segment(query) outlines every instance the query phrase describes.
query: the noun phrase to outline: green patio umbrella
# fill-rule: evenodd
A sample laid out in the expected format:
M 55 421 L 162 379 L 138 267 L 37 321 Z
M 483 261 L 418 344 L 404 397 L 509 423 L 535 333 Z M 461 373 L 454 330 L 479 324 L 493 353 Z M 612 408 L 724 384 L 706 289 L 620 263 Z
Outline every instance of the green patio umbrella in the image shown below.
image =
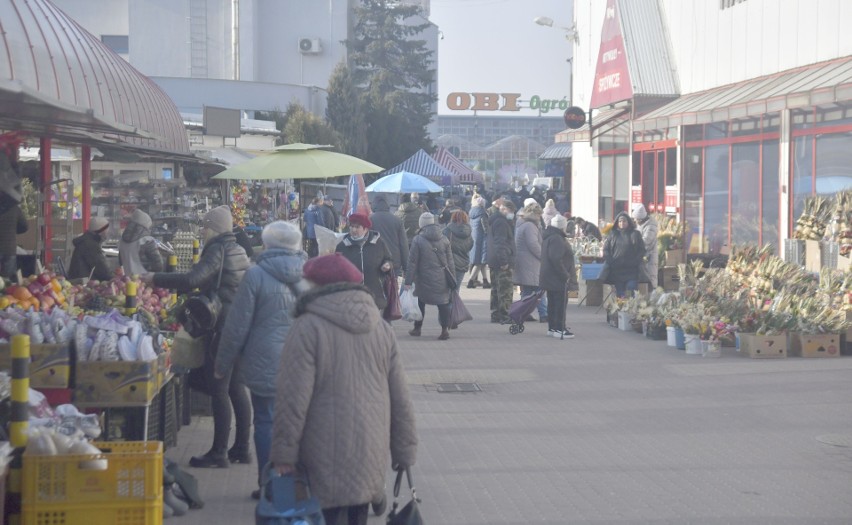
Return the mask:
M 295 143 L 276 147 L 273 151 L 236 166 L 230 168 L 214 176 L 213 179 L 223 180 L 270 180 L 293 179 L 320 179 L 357 174 L 375 173 L 383 171 L 381 167 L 356 157 L 327 150 L 333 146 Z

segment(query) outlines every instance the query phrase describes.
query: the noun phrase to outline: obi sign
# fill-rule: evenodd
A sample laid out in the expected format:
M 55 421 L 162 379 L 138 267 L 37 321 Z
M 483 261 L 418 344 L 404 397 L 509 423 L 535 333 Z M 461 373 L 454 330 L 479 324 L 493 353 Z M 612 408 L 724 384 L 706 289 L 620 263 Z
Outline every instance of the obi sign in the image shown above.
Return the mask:
M 602 32 L 601 42 L 591 98 L 591 108 L 596 108 L 632 98 L 633 94 L 626 56 L 623 36 L 615 0 L 608 0 Z
M 532 96 L 527 104 L 520 100 L 521 94 L 517 93 L 477 93 L 453 92 L 448 95 L 446 100 L 448 109 L 453 110 L 492 111 L 519 111 L 523 109 L 537 110 L 544 114 L 552 110 L 565 111 L 570 105 L 566 96 L 561 99 L 546 99 L 536 95 Z

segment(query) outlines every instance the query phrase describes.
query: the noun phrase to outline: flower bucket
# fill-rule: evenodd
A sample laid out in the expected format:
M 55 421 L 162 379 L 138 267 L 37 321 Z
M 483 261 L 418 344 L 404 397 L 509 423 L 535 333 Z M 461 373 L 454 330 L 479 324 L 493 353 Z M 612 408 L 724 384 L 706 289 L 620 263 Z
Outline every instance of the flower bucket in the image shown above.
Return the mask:
M 649 326 L 645 334 L 648 339 L 661 341 L 667 339 L 668 335 L 667 330 L 665 326 Z
M 681 328 L 677 327 L 675 330 L 675 347 L 680 350 L 685 350 L 685 334 Z
M 738 352 L 740 351 L 740 336 L 739 332 L 735 332 L 734 337 L 735 335 L 735 347 Z
M 632 330 L 631 321 L 629 313 L 622 311 L 618 311 L 618 328 L 623 331 L 628 331 Z
M 701 341 L 702 349 L 702 357 L 708 357 L 717 358 L 721 357 L 721 341 L 717 340 L 709 340 L 707 341 Z
M 677 327 L 671 326 L 666 327 L 667 345 L 671 347 L 677 347 L 677 339 L 676 335 L 677 331 Z
M 693 355 L 702 355 L 702 342 L 700 338 L 697 334 L 685 334 L 685 348 L 686 354 Z
M 635 320 L 630 320 L 630 324 L 634 331 L 640 334 L 644 334 L 644 330 L 643 321 L 633 319 Z

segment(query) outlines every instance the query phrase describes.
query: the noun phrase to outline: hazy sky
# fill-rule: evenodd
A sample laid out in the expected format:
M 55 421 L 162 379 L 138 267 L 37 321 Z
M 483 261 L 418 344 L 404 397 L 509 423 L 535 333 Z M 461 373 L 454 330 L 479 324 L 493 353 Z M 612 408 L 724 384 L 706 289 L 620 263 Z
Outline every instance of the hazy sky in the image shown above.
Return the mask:
M 447 95 L 453 92 L 521 93 L 521 106 L 526 106 L 533 95 L 549 99 L 561 99 L 569 96 L 570 64 L 566 61 L 571 54 L 571 44 L 565 37 L 565 31 L 555 26 L 571 26 L 572 13 L 570 0 L 431 0 L 431 21 L 437 25 L 443 34 L 443 39 L 439 41 L 439 74 L 438 113 L 444 115 L 463 115 L 471 112 L 451 111 L 447 105 Z M 539 112 L 526 109 L 519 112 L 480 112 L 481 115 L 533 115 Z M 538 16 L 545 16 L 554 20 L 554 27 L 540 26 L 532 21 Z M 552 111 L 551 115 L 561 115 L 562 111 Z

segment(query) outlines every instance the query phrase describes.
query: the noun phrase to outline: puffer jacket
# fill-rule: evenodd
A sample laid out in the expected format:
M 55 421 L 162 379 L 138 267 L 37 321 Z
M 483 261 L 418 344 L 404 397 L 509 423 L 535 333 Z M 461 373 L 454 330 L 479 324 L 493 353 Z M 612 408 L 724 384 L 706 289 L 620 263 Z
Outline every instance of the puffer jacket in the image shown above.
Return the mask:
M 219 341 L 216 362 L 216 371 L 223 376 L 239 361 L 239 381 L 244 384 L 257 396 L 272 397 L 275 393 L 275 379 L 284 343 L 291 325 L 296 302 L 296 294 L 305 287 L 302 278 L 302 267 L 308 256 L 303 252 L 284 249 L 268 249 L 258 256 L 257 264 L 248 270 L 240 284 L 228 315 Z
M 123 233 L 119 245 L 119 261 L 124 270 L 126 275 L 137 275 L 150 272 L 162 272 L 164 268 L 163 260 L 156 243 L 155 239 L 151 237 L 149 228 L 131 221 Z
M 471 208 L 469 216 L 472 233 L 472 238 L 474 242 L 469 255 L 470 264 L 474 265 L 485 264 L 487 249 L 486 234 L 489 218 L 484 207 L 475 206 Z
M 441 232 L 440 226 L 432 224 L 423 227 L 415 238 L 411 245 L 409 257 L 409 270 L 405 276 L 405 285 L 415 284 L 414 295 L 426 304 L 433 305 L 446 304 L 450 302 L 450 289 L 447 283 L 444 269 L 445 265 L 452 273 L 453 259 L 449 241 Z
M 400 204 L 396 212 L 396 216 L 402 220 L 405 229 L 409 244 L 410 244 L 417 233 L 419 229 L 419 217 L 423 212 L 423 208 L 418 204 L 410 202 Z
M 487 263 L 490 267 L 501 268 L 505 266 L 513 267 L 515 253 L 514 228 L 513 223 L 497 210 L 490 219 L 487 235 Z
M 221 283 L 218 289 L 217 294 L 222 304 L 223 308 L 217 320 L 217 331 L 221 329 L 226 318 L 237 289 L 250 263 L 243 248 L 236 243 L 235 235 L 231 232 L 227 232 L 212 238 L 205 245 L 198 262 L 192 266 L 187 273 L 154 273 L 153 278 L 153 284 L 158 287 L 176 290 L 181 293 L 188 292 L 196 288 L 203 292 L 216 288 L 220 267 L 222 268 Z
M 653 216 L 649 216 L 645 222 L 637 228 L 642 237 L 645 247 L 645 267 L 647 271 L 647 277 L 651 279 L 652 284 L 656 285 L 658 273 L 659 256 L 657 239 L 658 235 L 658 224 L 656 220 Z
M 383 281 L 385 274 L 380 267 L 386 262 L 393 262 L 390 253 L 378 232 L 370 230 L 365 240 L 355 242 L 348 233 L 337 245 L 335 251 L 340 253 L 356 266 L 364 275 L 364 284 L 373 295 L 377 306 L 381 311 L 388 304 L 384 294 Z
M 449 239 L 454 265 L 450 267 L 456 272 L 467 272 L 470 264 L 470 254 L 474 241 L 471 234 L 472 230 L 470 224 L 454 223 L 449 223 L 442 233 Z
M 620 218 L 625 217 L 628 223 L 627 229 L 620 230 L 615 225 L 605 240 L 603 249 L 605 266 L 603 282 L 609 284 L 621 283 L 633 280 L 639 280 L 640 270 L 645 252 L 645 246 L 640 233 L 635 229 L 635 225 L 627 213 L 622 212 L 615 216 L 613 224 L 617 225 Z
M 518 285 L 539 287 L 539 276 L 541 263 L 542 237 L 539 217 L 534 215 L 520 220 L 515 233 L 515 256 L 513 272 L 513 282 Z
M 310 204 L 304 213 L 305 231 L 305 238 L 310 239 L 316 239 L 315 225 L 324 226 L 323 216 L 319 206 L 314 204 Z M 333 227 L 329 228 L 333 230 Z
M 550 291 L 574 291 L 578 289 L 577 275 L 574 262 L 574 253 L 567 239 L 566 233 L 560 229 L 549 226 L 543 232 L 541 268 L 538 286 L 542 289 Z
M 401 220 L 389 211 L 389 207 L 384 198 L 377 198 L 373 207 L 373 213 L 369 216 L 372 223 L 372 229 L 378 232 L 390 252 L 393 262 L 395 268 L 405 270 L 408 266 L 408 259 L 409 243 L 405 229 Z
M 270 459 L 275 464 L 295 465 L 307 473 L 313 493 L 324 508 L 365 504 L 384 494 L 385 476 L 390 463 L 411 466 L 416 462 L 417 440 L 414 413 L 403 366 L 392 326 L 382 320 L 368 289 L 347 283 L 336 283 L 313 289 L 299 299 L 296 315 L 285 343 L 278 372 L 272 445 Z
M 74 248 L 69 266 L 67 270 L 67 275 L 69 279 L 87 278 L 91 275 L 92 279 L 103 281 L 109 280 L 112 276 L 111 272 L 107 263 L 105 255 L 101 247 L 103 241 L 98 233 L 87 231 L 72 240 Z

